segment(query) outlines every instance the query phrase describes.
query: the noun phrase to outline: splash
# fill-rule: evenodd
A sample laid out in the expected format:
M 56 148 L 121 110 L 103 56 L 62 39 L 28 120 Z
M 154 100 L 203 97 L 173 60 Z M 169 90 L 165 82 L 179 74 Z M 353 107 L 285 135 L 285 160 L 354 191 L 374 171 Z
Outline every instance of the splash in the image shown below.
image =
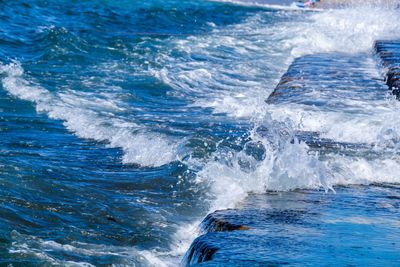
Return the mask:
M 324 161 L 304 143 L 296 139 L 293 133 L 298 130 L 321 132 L 323 137 L 339 141 L 360 142 L 369 143 L 376 147 L 381 146 L 383 141 L 394 143 L 397 138 L 397 119 L 393 120 L 398 104 L 390 99 L 381 99 L 374 101 L 347 102 L 347 104 L 362 110 L 361 116 L 347 115 L 337 111 L 325 112 L 305 110 L 302 106 L 286 106 L 281 107 L 265 106 L 261 100 L 266 98 L 264 93 L 273 91 L 271 85 L 276 84 L 276 76 L 272 75 L 259 80 L 255 79 L 247 84 L 243 83 L 238 79 L 229 83 L 236 85 L 233 90 L 219 90 L 211 94 L 213 99 L 199 100 L 199 105 L 212 107 L 217 112 L 223 112 L 238 119 L 250 119 L 254 126 L 251 136 L 251 142 L 246 144 L 241 152 L 220 149 L 198 174 L 197 182 L 201 184 L 206 183 L 210 188 L 210 210 L 232 207 L 245 198 L 249 192 L 261 193 L 267 190 L 282 191 L 303 188 L 333 190 L 334 185 L 381 182 L 399 182 L 390 168 L 381 175 L 377 174 L 374 179 L 370 172 L 373 166 L 389 167 L 399 160 L 392 152 L 380 159 L 371 160 L 334 155 Z M 364 5 L 355 7 L 354 6 L 305 15 L 300 21 L 292 20 L 277 24 L 270 28 L 262 27 L 262 15 L 256 15 L 242 24 L 233 26 L 227 39 L 219 37 L 217 41 L 222 41 L 224 46 L 229 47 L 233 50 L 240 48 L 247 62 L 251 62 L 250 53 L 255 52 L 269 54 L 272 61 L 276 55 L 281 58 L 279 70 L 286 68 L 292 59 L 303 55 L 326 52 L 369 53 L 375 39 L 394 38 L 399 36 L 400 21 L 392 19 L 398 16 L 399 11 L 382 6 Z M 176 88 L 208 88 L 220 82 L 229 80 L 221 74 L 227 72 L 214 66 L 202 67 L 207 73 L 207 78 L 189 75 L 178 83 L 175 76 L 183 73 L 167 73 L 163 79 Z M 180 44 L 190 45 L 190 53 L 208 53 L 213 46 L 214 36 L 197 38 Z M 255 69 L 247 69 L 248 77 L 258 77 L 273 67 L 263 64 L 264 69 L 257 68 L 257 61 L 254 56 Z M 378 73 L 372 61 L 366 61 L 365 76 L 378 77 Z M 249 155 L 245 149 L 251 145 L 256 151 L 259 146 L 264 150 L 262 159 Z M 261 128 L 278 130 L 274 134 L 260 135 L 256 129 Z M 256 46 L 259 39 L 269 39 L 268 46 Z M 236 98 L 232 98 L 232 91 L 246 99 L 235 103 Z M 290 138 L 282 138 L 279 131 L 283 128 Z M 224 31 L 215 29 L 215 36 L 224 36 Z M 251 37 L 240 35 L 241 30 L 252 33 Z M 240 76 L 244 69 L 238 69 L 236 77 Z M 188 71 L 191 67 L 186 62 L 184 68 Z M 281 60 L 287 56 L 288 61 Z M 200 42 L 201 46 L 193 45 Z
M 283 191 L 292 190 L 298 188 L 312 188 L 317 189 L 323 187 L 326 191 L 333 188 L 327 179 L 326 168 L 324 164 L 319 161 L 318 153 L 310 153 L 308 147 L 304 142 L 300 142 L 295 136 L 293 123 L 288 119 L 282 122 L 274 121 L 268 114 L 259 125 L 254 128 L 248 142 L 244 145 L 244 149 L 240 152 L 226 151 L 217 151 L 214 156 L 216 160 L 209 163 L 206 166 L 198 175 L 197 181 L 200 183 L 210 183 L 210 197 L 213 199 L 210 211 L 227 208 L 232 208 L 246 197 L 248 193 L 263 193 L 267 191 Z
M 213 29 L 208 34 L 162 39 L 163 47 L 157 51 L 156 64 L 150 65 L 149 74 L 170 87 L 169 94 L 188 101 L 192 107 L 212 110 L 213 114 L 224 120 L 229 119 L 252 124 L 249 135 L 238 139 L 239 151 L 220 145 L 211 156 L 196 162 L 184 161 L 195 170 L 200 169 L 195 180 L 199 187 L 207 187 L 209 211 L 235 206 L 251 192 L 262 193 L 268 190 L 284 191 L 302 188 L 329 190 L 340 184 L 366 184 L 380 182 L 398 183 L 399 159 L 394 150 L 398 143 L 398 122 L 396 114 L 398 104 L 390 99 L 379 100 L 379 105 L 364 101 L 358 102 L 358 108 L 366 111 L 363 116 L 354 117 L 337 112 L 322 112 L 306 110 L 301 106 L 274 107 L 266 105 L 264 101 L 273 90 L 280 76 L 295 57 L 322 52 L 344 52 L 351 53 L 368 52 L 374 39 L 399 38 L 398 10 L 363 5 L 356 8 L 350 7 L 316 13 L 291 12 L 283 11 L 275 12 L 265 9 L 256 10 L 255 14 L 238 24 L 219 26 L 211 22 L 207 25 Z M 98 95 L 66 89 L 56 93 L 37 85 L 25 74 L 20 64 L 16 62 L 0 66 L 3 87 L 10 95 L 33 103 L 38 112 L 46 113 L 50 118 L 62 120 L 66 128 L 80 137 L 105 142 L 111 147 L 117 147 L 123 150 L 123 164 L 137 163 L 144 166 L 159 166 L 180 158 L 179 148 L 183 143 L 170 136 L 154 132 L 145 126 L 118 114 L 124 113 L 125 105 L 112 94 Z M 296 130 L 321 132 L 323 136 L 337 141 L 360 142 L 371 144 L 381 153 L 379 158 L 356 157 L 334 154 L 322 156 L 296 137 Z M 169 262 L 168 256 L 181 256 L 197 233 L 197 221 L 189 226 L 185 224 L 177 232 L 170 250 L 167 254 L 145 252 L 149 259 L 160 266 L 162 261 Z M 172 260 L 169 265 L 174 266 L 177 262 Z M 271 17 L 278 22 L 270 23 Z M 376 74 L 377 70 L 367 67 Z M 93 250 L 103 249 L 94 246 Z
M 393 9 L 387 9 L 383 7 L 373 7 L 362 5 L 362 6 L 340 9 L 329 10 L 325 12 L 313 14 L 307 24 L 298 25 L 302 28 L 296 27 L 288 27 L 289 32 L 294 36 L 286 41 L 286 45 L 293 47 L 291 55 L 296 57 L 308 54 L 333 51 L 355 53 L 371 50 L 374 41 L 378 39 L 395 38 L 399 36 L 398 29 L 400 22 L 395 19 L 399 14 L 399 10 Z
M 165 67 L 151 71 L 155 77 L 172 88 L 171 94 L 190 99 L 193 106 L 211 109 L 214 114 L 223 114 L 240 122 L 251 122 L 250 134 L 236 141 L 243 148 L 239 151 L 221 146 L 208 158 L 201 162 L 186 162 L 195 169 L 201 166 L 196 178 L 198 186 L 208 188 L 207 198 L 210 212 L 215 210 L 235 207 L 251 193 L 263 193 L 267 191 L 286 191 L 300 188 L 333 191 L 335 186 L 341 185 L 400 182 L 396 174 L 400 160 L 395 151 L 398 133 L 398 121 L 395 117 L 398 103 L 389 98 L 384 97 L 371 101 L 364 99 L 357 101 L 348 100 L 345 104 L 352 107 L 353 112 L 344 113 L 339 110 L 323 111 L 311 110 L 299 105 L 276 106 L 266 105 L 264 101 L 273 90 L 279 79 L 294 58 L 315 53 L 338 52 L 352 54 L 364 53 L 368 55 L 376 39 L 399 38 L 399 10 L 386 5 L 362 4 L 353 3 L 338 9 L 326 10 L 322 12 L 297 12 L 281 11 L 273 13 L 268 9 L 258 11 L 255 15 L 236 25 L 221 27 L 215 26 L 209 35 L 192 36 L 184 39 L 170 40 L 173 49 L 159 58 Z M 296 137 L 296 131 L 319 132 L 322 137 L 338 142 L 362 143 L 370 145 L 379 156 L 374 159 L 365 154 L 356 157 L 339 153 L 321 155 Z M 189 246 L 187 236 L 195 237 L 198 233 L 195 228 L 183 224 L 171 246 L 171 251 L 182 251 Z M 379 74 L 372 59 L 366 59 L 365 65 L 361 66 L 366 77 L 379 80 Z M 267 19 L 272 16 L 280 22 L 268 25 Z M 353 114 L 357 111 L 361 111 L 357 117 Z M 169 56 L 180 54 L 180 58 Z

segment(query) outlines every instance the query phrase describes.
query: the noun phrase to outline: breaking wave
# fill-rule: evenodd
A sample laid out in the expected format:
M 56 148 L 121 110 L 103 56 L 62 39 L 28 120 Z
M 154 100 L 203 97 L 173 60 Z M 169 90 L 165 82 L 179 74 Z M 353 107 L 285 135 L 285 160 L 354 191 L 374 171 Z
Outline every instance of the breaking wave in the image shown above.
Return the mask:
M 397 111 L 400 104 L 389 97 L 377 99 L 339 99 L 350 109 L 346 112 L 307 107 L 299 104 L 281 105 L 265 104 L 266 100 L 293 59 L 304 55 L 327 52 L 364 53 L 369 56 L 362 67 L 366 78 L 379 79 L 380 75 L 369 52 L 375 39 L 399 38 L 399 9 L 363 5 L 319 12 L 303 12 L 252 7 L 239 22 L 223 24 L 214 23 L 211 16 L 205 25 L 207 32 L 167 36 L 143 37 L 138 47 L 132 47 L 117 38 L 115 47 L 122 48 L 117 52 L 137 63 L 131 72 L 123 72 L 121 77 L 143 79 L 149 79 L 164 89 L 156 92 L 148 88 L 141 88 L 131 94 L 117 86 L 98 91 L 75 90 L 70 84 L 51 89 L 38 83 L 28 72 L 24 73 L 24 62 L 16 61 L 0 64 L 2 87 L 12 96 L 33 103 L 38 113 L 45 113 L 51 118 L 63 121 L 65 128 L 82 138 L 95 140 L 123 151 L 122 163 L 144 166 L 161 166 L 178 160 L 189 169 L 179 177 L 192 179 L 199 192 L 205 192 L 204 201 L 208 211 L 235 206 L 250 193 L 262 193 L 268 191 L 285 191 L 300 188 L 333 191 L 337 185 L 381 183 L 399 183 L 400 159 L 397 150 L 400 133 Z M 14 242 L 11 253 L 34 254 L 51 263 L 90 266 L 86 263 L 61 261 L 46 254 L 43 250 L 73 250 L 80 254 L 96 253 L 114 256 L 119 264 L 174 265 L 196 235 L 199 216 L 191 224 L 177 222 L 179 230 L 173 234 L 169 250 L 144 251 L 77 243 L 64 245 L 13 232 Z M 322 138 L 371 147 L 367 152 L 354 155 L 343 153 L 319 153 L 296 136 L 299 131 L 319 133 Z M 145 108 L 128 106 L 135 97 L 141 101 L 150 103 Z M 123 70 L 126 65 L 118 66 L 106 70 L 111 73 Z M 144 98 L 135 95 L 140 90 L 151 91 Z M 159 96 L 168 97 L 169 101 L 151 99 Z M 142 119 L 152 117 L 151 123 Z M 94 85 L 89 79 L 86 86 Z M 53 31 L 52 27 L 41 30 Z M 136 255 L 130 259 L 129 253 Z M 111 48 L 106 52 L 113 53 Z

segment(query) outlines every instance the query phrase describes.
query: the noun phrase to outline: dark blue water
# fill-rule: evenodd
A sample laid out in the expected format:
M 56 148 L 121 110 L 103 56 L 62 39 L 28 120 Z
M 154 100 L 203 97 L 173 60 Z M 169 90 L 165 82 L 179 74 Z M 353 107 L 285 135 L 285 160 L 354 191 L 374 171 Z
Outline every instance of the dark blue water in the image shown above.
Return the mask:
M 368 8 L 362 11 L 352 8 L 339 11 L 303 12 L 286 8 L 275 9 L 264 5 L 239 5 L 223 2 L 189 0 L 185 1 L 103 1 L 32 1 L 0 1 L 0 252 L 0 264 L 18 266 L 148 266 L 176 266 L 197 234 L 196 226 L 209 211 L 234 206 L 250 192 L 262 193 L 268 190 L 288 190 L 298 188 L 329 188 L 340 182 L 335 175 L 338 171 L 329 164 L 328 183 L 320 183 L 320 166 L 315 173 L 309 161 L 325 163 L 324 159 L 301 157 L 315 177 L 307 182 L 271 182 L 272 168 L 266 160 L 265 151 L 255 142 L 254 131 L 261 124 L 273 125 L 291 118 L 290 109 L 270 121 L 269 106 L 264 102 L 294 57 L 315 52 L 338 51 L 350 53 L 368 53 L 374 38 L 391 36 L 397 32 L 399 22 L 390 19 L 398 11 Z M 363 118 L 353 123 L 377 125 L 366 137 L 344 125 L 341 136 L 335 129 L 326 129 L 326 134 L 337 133 L 346 142 L 349 135 L 360 141 L 373 144 L 385 141 L 397 144 L 396 120 L 381 120 L 376 116 Z M 381 166 L 386 176 L 376 177 L 367 171 L 347 172 L 349 176 L 345 183 L 399 182 L 394 168 L 398 160 L 378 162 L 364 156 L 356 159 L 347 159 L 349 168 L 363 168 L 355 164 L 363 161 L 365 170 Z M 319 118 L 321 126 L 344 121 L 340 113 Z M 396 117 L 392 110 L 397 104 L 387 100 L 384 112 L 387 119 Z M 378 72 L 369 61 L 367 69 L 379 78 Z M 287 151 L 283 155 L 297 157 L 298 153 Z

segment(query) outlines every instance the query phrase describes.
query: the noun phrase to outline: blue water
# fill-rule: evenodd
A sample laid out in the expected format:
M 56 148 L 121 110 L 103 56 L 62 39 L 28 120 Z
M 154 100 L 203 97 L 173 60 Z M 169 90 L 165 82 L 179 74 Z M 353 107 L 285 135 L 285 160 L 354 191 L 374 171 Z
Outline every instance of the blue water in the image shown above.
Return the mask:
M 334 175 L 338 171 L 333 167 L 327 178 L 330 182 L 321 184 L 318 170 L 310 181 L 293 182 L 283 180 L 281 185 L 269 181 L 270 173 L 266 171 L 265 151 L 254 142 L 254 131 L 260 124 L 275 125 L 269 121 L 269 108 L 265 101 L 294 57 L 311 53 L 337 51 L 349 53 L 369 53 L 375 38 L 393 37 L 400 23 L 390 19 L 397 14 L 397 10 L 368 8 L 363 11 L 352 8 L 339 11 L 319 12 L 305 12 L 286 7 L 272 8 L 264 4 L 234 4 L 226 2 L 186 0 L 115 1 L 95 0 L 89 1 L 0 1 L 0 4 L 0 258 L 0 264 L 18 266 L 177 266 L 197 233 L 198 222 L 212 210 L 234 206 L 250 193 L 263 193 L 269 190 L 289 190 L 299 188 L 328 189 L 337 184 L 399 183 L 394 167 L 398 161 L 397 157 L 381 162 L 370 162 L 368 157 L 347 160 L 349 165 L 365 161 L 359 172 L 347 172 L 348 178 L 344 183 Z M 365 121 L 377 126 L 364 136 L 359 132 L 351 132 L 344 124 L 342 136 L 334 129 L 326 129 L 327 136 L 334 131 L 345 141 L 352 134 L 357 142 L 371 143 L 390 142 L 397 144 L 397 121 L 373 117 Z M 383 114 L 388 118 L 396 118 L 393 108 L 398 105 L 388 98 Z M 376 177 L 363 169 L 373 168 L 380 165 L 385 177 Z M 332 117 L 320 117 L 320 125 L 330 125 Z M 289 109 L 286 117 L 281 114 L 273 119 L 284 121 L 292 116 Z M 304 157 L 305 165 L 316 160 L 324 164 L 324 160 Z M 337 124 L 341 119 L 339 111 L 334 119 Z M 242 154 L 257 160 L 246 161 Z M 368 65 L 378 78 L 378 70 Z
M 398 266 L 400 262 L 399 249 L 398 206 L 398 186 L 380 186 L 337 188 L 337 194 L 324 195 L 317 191 L 297 191 L 252 195 L 236 210 L 217 211 L 208 217 L 233 224 L 248 226 L 248 230 L 227 232 L 212 230 L 196 239 L 197 252 L 202 251 L 198 247 L 208 248 L 212 259 L 196 265 L 196 255 L 192 259 L 192 266 L 243 266 L 247 265 L 256 266 L 346 266 Z
M 264 154 L 264 162 L 273 161 L 274 165 L 268 179 L 280 192 L 268 191 L 262 194 L 250 194 L 231 209 L 218 210 L 209 214 L 201 223 L 201 234 L 192 244 L 185 258 L 191 266 L 282 266 L 396 266 L 400 263 L 399 244 L 398 211 L 400 207 L 398 185 L 396 178 L 388 183 L 386 171 L 394 171 L 393 167 L 385 167 L 383 162 L 397 162 L 398 147 L 392 144 L 378 141 L 373 145 L 365 140 L 357 142 L 357 129 L 352 126 L 344 132 L 352 131 L 351 140 L 342 140 L 344 135 L 337 135 L 338 129 L 331 133 L 315 129 L 311 131 L 304 127 L 317 117 L 339 112 L 342 120 L 340 127 L 344 127 L 348 121 L 360 128 L 374 118 L 377 108 L 382 115 L 390 101 L 388 88 L 381 80 L 379 74 L 372 71 L 376 67 L 367 53 L 353 54 L 331 52 L 303 56 L 293 61 L 274 92 L 268 98 L 269 108 L 272 113 L 282 110 L 303 109 L 303 127 L 291 132 L 291 128 L 279 123 L 260 126 L 253 139 L 258 135 L 276 149 Z M 300 188 L 319 183 L 328 190 L 286 190 L 296 184 Z M 373 166 L 372 179 L 375 183 L 367 182 L 369 166 Z M 386 141 L 398 142 L 387 131 Z M 388 44 L 385 55 L 393 55 L 386 52 L 391 51 Z M 314 126 L 321 128 L 323 121 Z M 344 188 L 340 183 L 348 183 Z M 338 180 L 333 184 L 334 176 Z

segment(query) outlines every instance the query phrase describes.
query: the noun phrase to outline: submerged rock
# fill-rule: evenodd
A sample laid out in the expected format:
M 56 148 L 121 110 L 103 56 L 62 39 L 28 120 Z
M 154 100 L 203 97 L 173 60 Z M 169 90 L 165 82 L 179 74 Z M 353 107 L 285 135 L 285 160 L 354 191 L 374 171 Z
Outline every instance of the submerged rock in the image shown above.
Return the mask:
M 213 255 L 220 249 L 211 243 L 210 243 L 207 237 L 203 236 L 200 236 L 194 240 L 185 256 L 184 260 L 184 264 L 188 266 L 212 260 Z
M 224 218 L 224 212 L 226 213 L 226 211 L 216 211 L 216 212 L 210 214 L 203 220 L 202 225 L 202 229 L 207 232 L 222 232 L 229 231 L 244 230 L 248 230 L 251 228 L 245 225 L 233 223 L 228 220 L 230 218 Z

